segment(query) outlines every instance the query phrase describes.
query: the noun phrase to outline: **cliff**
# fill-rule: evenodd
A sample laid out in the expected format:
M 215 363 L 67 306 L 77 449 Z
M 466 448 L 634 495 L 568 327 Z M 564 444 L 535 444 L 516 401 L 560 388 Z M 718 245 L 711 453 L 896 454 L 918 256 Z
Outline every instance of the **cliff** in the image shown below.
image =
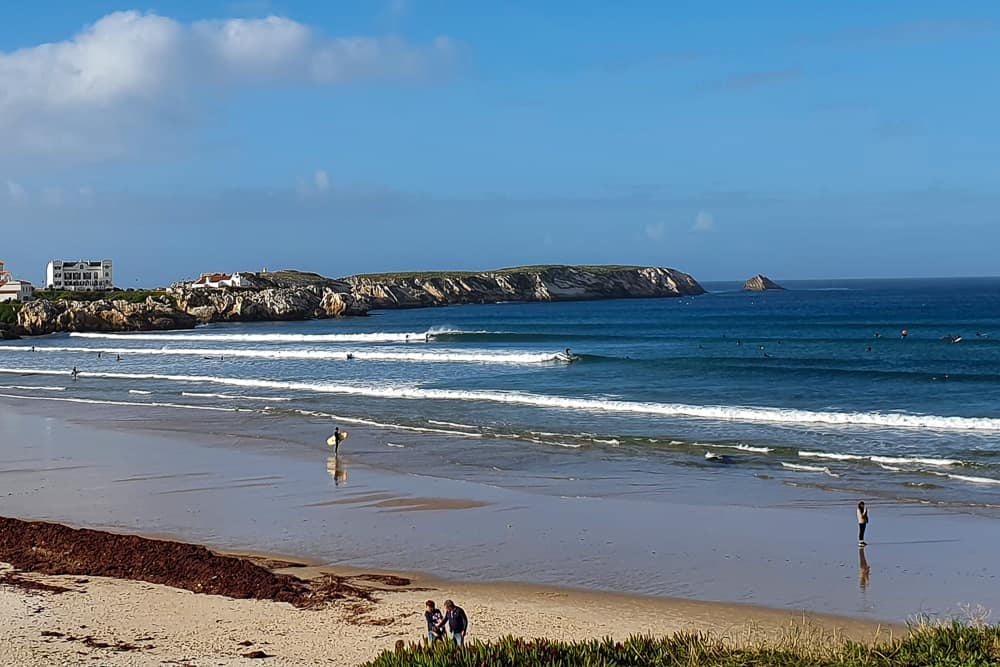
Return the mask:
M 181 311 L 192 316 L 202 323 L 238 321 L 273 321 L 318 319 L 367 314 L 368 306 L 364 300 L 358 298 L 344 287 L 344 291 L 336 291 L 330 285 L 318 284 L 304 284 L 298 287 L 282 287 L 210 289 L 175 288 L 167 291 Z
M 38 300 L 24 305 L 10 334 L 39 335 L 57 332 L 95 331 L 100 332 L 184 329 L 211 322 L 301 320 L 363 315 L 373 308 L 386 309 L 511 301 L 555 301 L 670 297 L 702 294 L 705 290 L 690 276 L 672 269 L 649 267 L 591 267 L 549 266 L 508 269 L 488 272 L 417 273 L 360 275 L 337 280 L 310 273 L 287 271 L 273 273 L 241 274 L 247 281 L 245 288 L 193 289 L 187 284 L 179 284 L 135 304 L 120 298 L 89 301 L 63 300 Z M 146 293 L 127 293 L 128 298 L 141 298 Z
M 105 301 L 101 300 L 88 302 L 62 300 L 56 301 L 39 300 L 27 303 L 19 311 L 15 332 L 24 335 L 41 335 L 59 332 L 103 332 L 161 330 L 193 328 L 198 322 L 191 316 L 178 310 L 170 304 L 168 299 L 158 300 L 151 297 L 144 302 L 132 303 L 122 300 Z
M 777 290 L 781 290 L 785 289 L 761 273 L 744 282 L 743 291 L 756 291 Z
M 672 269 L 651 267 L 538 266 L 517 268 L 478 273 L 466 272 L 380 274 L 359 275 L 346 278 L 353 294 L 365 299 L 372 308 L 406 308 L 475 303 L 494 303 L 506 301 L 562 301 L 630 298 L 655 298 L 702 294 L 705 290 L 689 275 Z

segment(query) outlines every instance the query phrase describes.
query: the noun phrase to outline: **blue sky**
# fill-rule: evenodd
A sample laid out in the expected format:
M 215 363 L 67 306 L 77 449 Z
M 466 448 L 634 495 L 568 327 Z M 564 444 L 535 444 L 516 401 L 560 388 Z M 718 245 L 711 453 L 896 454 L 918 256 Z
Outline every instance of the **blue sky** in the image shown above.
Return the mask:
M 990 2 L 947 3 L 637 2 L 464 3 L 429 0 L 170 2 L 139 6 L 110 2 L 41 0 L 7 8 L 0 29 L 0 256 L 16 274 L 39 281 L 48 258 L 113 258 L 122 286 L 164 284 L 205 271 L 293 267 L 334 275 L 396 269 L 481 269 L 530 263 L 641 263 L 677 267 L 702 280 L 741 279 L 760 271 L 779 278 L 996 275 L 1000 233 L 1000 103 L 1000 6 Z

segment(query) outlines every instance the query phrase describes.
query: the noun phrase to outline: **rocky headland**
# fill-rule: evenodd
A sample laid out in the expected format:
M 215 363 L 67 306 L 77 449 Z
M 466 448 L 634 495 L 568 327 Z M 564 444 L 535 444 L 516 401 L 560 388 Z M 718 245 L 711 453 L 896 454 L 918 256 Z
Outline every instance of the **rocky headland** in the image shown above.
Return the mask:
M 744 291 L 758 291 L 779 290 L 783 290 L 784 288 L 762 274 L 758 274 L 745 282 L 743 288 Z
M 524 302 L 673 297 L 703 294 L 704 290 L 690 275 L 668 268 L 612 266 L 541 266 L 482 272 L 436 272 L 359 275 L 337 280 L 306 272 L 241 273 L 246 285 L 238 288 L 193 288 L 190 283 L 180 283 L 136 303 L 119 297 L 88 301 L 39 299 L 23 305 L 10 332 L 19 335 L 40 335 L 58 332 L 114 332 L 183 329 L 214 322 L 282 321 L 333 318 L 367 314 L 370 309 L 391 309 L 517 301 Z

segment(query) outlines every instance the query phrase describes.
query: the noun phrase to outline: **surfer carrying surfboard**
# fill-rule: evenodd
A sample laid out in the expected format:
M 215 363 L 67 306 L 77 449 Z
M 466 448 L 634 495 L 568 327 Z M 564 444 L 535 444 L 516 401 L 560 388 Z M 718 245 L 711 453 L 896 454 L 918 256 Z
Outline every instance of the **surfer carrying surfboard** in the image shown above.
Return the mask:
M 343 441 L 347 439 L 348 435 L 347 431 L 340 431 L 339 427 L 336 427 L 333 435 L 327 440 L 327 445 L 335 447 L 335 456 L 337 455 L 339 448 L 339 444 Z
M 859 501 L 857 508 L 857 515 L 859 527 L 859 546 L 866 546 L 866 542 L 864 541 L 866 529 L 869 521 L 868 515 L 868 511 L 865 505 L 864 501 Z

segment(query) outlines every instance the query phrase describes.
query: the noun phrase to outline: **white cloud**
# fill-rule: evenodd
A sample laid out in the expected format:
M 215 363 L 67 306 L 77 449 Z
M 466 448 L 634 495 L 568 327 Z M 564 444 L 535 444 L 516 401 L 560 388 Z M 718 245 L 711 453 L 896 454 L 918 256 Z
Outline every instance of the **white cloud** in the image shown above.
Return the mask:
M 13 181 L 7 180 L 6 185 L 7 193 L 10 200 L 14 202 L 22 202 L 26 200 L 27 194 L 24 187 L 20 184 Z
M 328 173 L 324 170 L 317 170 L 314 175 L 314 181 L 316 189 L 319 192 L 324 193 L 329 191 L 331 187 L 330 179 Z
M 136 137 L 148 138 L 198 107 L 198 100 L 237 89 L 274 84 L 334 85 L 360 80 L 419 80 L 432 76 L 453 54 L 453 45 L 447 38 L 438 38 L 424 46 L 414 46 L 394 37 L 328 37 L 304 24 L 282 17 L 204 21 L 187 24 L 155 14 L 127 11 L 107 15 L 68 40 L 0 54 L 0 141 L 6 155 L 67 157 L 93 161 L 137 151 Z
M 660 222 L 658 223 L 647 224 L 645 228 L 646 237 L 651 240 L 655 241 L 659 241 L 663 239 L 665 235 L 666 227 L 665 223 Z
M 711 232 L 715 231 L 714 215 L 706 211 L 702 210 L 698 212 L 695 218 L 695 222 L 692 230 L 696 232 Z

